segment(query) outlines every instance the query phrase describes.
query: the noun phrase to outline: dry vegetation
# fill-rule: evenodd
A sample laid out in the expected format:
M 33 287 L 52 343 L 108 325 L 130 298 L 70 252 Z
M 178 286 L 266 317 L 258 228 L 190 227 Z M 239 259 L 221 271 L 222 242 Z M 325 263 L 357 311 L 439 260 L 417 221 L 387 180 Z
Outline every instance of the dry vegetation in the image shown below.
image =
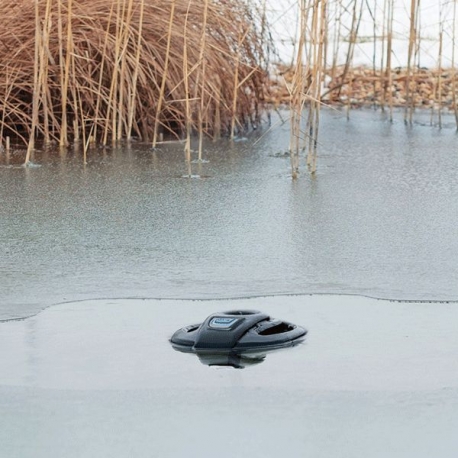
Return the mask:
M 222 133 L 236 134 L 237 129 L 251 123 L 258 123 L 262 108 L 266 75 L 262 21 L 257 11 L 242 0 L 197 1 L 187 0 L 0 0 L 0 142 L 13 135 L 28 145 L 27 162 L 36 139 L 65 146 L 74 141 L 81 141 L 85 152 L 92 141 L 107 143 L 134 136 L 157 143 L 164 133 L 179 135 L 195 131 L 202 135 L 218 136 Z
M 394 107 L 405 107 L 407 100 L 406 86 L 407 74 L 407 68 L 394 68 L 388 76 L 385 71 L 364 67 L 353 67 L 344 74 L 344 66 L 335 68 L 331 78 L 331 72 L 327 71 L 322 90 L 321 99 L 323 103 L 344 106 L 349 102 L 353 107 L 373 106 L 389 109 L 390 103 Z M 411 95 L 413 106 L 417 108 L 432 108 L 437 110 L 441 107 L 448 111 L 454 111 L 454 96 L 455 92 L 454 83 L 458 75 L 456 69 L 435 69 L 419 68 L 410 78 Z M 289 87 L 292 85 L 295 72 L 293 68 L 279 65 L 277 78 L 271 78 L 271 87 L 266 101 L 276 106 L 288 105 L 290 101 Z M 441 91 L 439 100 L 439 86 Z
M 296 57 L 290 67 L 280 67 L 277 77 L 272 80 L 269 102 L 276 104 L 289 104 L 291 116 L 291 135 L 290 146 L 291 170 L 293 178 L 298 176 L 300 152 L 304 154 L 309 172 L 315 174 L 319 131 L 320 108 L 323 103 L 344 105 L 348 118 L 351 107 L 371 104 L 388 111 L 393 120 L 393 106 L 404 107 L 404 120 L 406 124 L 412 124 L 414 111 L 418 107 L 431 107 L 432 115 L 437 116 L 439 128 L 442 126 L 442 113 L 444 109 L 454 112 L 458 128 L 457 83 L 457 74 L 455 64 L 455 33 L 457 17 L 457 1 L 439 0 L 433 13 L 438 15 L 437 27 L 439 31 L 436 69 L 425 69 L 419 64 L 421 55 L 421 0 L 411 0 L 405 3 L 409 20 L 406 41 L 406 60 L 401 67 L 393 67 L 393 41 L 396 37 L 393 32 L 397 5 L 394 0 L 351 0 L 347 2 L 340 0 L 297 0 L 298 33 L 295 43 Z M 373 44 L 372 67 L 354 67 L 353 60 L 356 45 L 368 39 L 360 36 L 360 27 L 363 14 L 369 12 L 374 33 L 368 40 Z M 443 51 L 444 39 L 451 43 L 451 60 L 445 69 Z
M 396 5 L 394 0 L 294 0 L 297 26 L 294 64 L 281 68 L 276 78 L 268 79 L 268 26 L 266 22 L 266 0 L 58 0 L 0 0 L 0 149 L 13 135 L 28 146 L 26 164 L 37 140 L 66 146 L 71 142 L 81 142 L 85 156 L 90 143 L 97 142 L 103 145 L 136 136 L 155 145 L 167 134 L 186 139 L 185 149 L 190 175 L 191 133 L 199 136 L 199 160 L 202 156 L 202 139 L 205 135 L 217 138 L 221 135 L 235 136 L 238 131 L 250 125 L 258 125 L 265 104 L 289 104 L 291 116 L 290 154 L 292 177 L 298 177 L 301 152 L 311 173 L 315 173 L 321 107 L 324 102 L 344 105 L 348 117 L 352 106 L 375 105 L 387 110 L 392 118 L 393 107 L 404 106 L 404 122 L 411 123 L 415 107 L 430 107 L 438 118 L 439 127 L 443 108 L 454 112 L 458 127 L 458 111 L 456 99 L 455 36 L 457 1 L 439 0 L 437 70 L 422 68 L 419 64 L 421 33 L 421 0 L 409 0 L 407 7 L 408 23 L 405 63 L 396 69 L 393 65 L 393 46 Z M 368 39 L 360 36 L 361 19 L 368 11 L 373 23 L 373 67 L 354 67 L 353 58 L 358 41 Z M 443 40 L 453 44 L 450 65 L 443 65 Z

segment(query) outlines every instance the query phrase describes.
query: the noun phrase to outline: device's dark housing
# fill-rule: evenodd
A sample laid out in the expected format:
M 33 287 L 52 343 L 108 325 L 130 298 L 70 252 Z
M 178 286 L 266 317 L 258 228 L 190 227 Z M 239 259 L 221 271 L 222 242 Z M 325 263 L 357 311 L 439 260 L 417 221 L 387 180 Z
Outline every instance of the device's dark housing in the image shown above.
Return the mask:
M 303 341 L 307 331 L 302 327 L 280 320 L 270 318 L 267 314 L 252 310 L 235 310 L 210 315 L 203 323 L 184 327 L 174 333 L 170 340 L 175 349 L 186 352 L 205 353 L 225 353 L 230 352 L 237 353 L 258 352 L 293 346 Z

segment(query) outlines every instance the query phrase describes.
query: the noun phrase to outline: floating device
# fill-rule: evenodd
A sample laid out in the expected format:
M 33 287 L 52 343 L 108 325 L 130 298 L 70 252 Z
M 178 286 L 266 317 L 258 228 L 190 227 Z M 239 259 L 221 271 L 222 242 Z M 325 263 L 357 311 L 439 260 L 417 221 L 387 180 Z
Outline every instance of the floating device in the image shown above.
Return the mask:
M 269 351 L 294 346 L 302 342 L 307 333 L 306 329 L 291 323 L 275 319 L 271 319 L 269 315 L 256 310 L 233 310 L 231 311 L 211 314 L 203 323 L 184 327 L 174 333 L 170 340 L 173 348 L 179 351 L 197 354 L 204 364 L 215 365 L 229 365 L 235 367 L 243 367 L 248 364 L 254 364 L 264 361 L 265 353 Z

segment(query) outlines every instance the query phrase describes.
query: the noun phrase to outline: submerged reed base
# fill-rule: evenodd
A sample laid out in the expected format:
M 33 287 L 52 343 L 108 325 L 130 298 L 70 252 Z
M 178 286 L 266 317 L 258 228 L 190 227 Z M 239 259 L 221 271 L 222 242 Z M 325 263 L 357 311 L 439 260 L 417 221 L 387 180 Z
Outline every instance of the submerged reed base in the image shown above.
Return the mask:
M 164 133 L 180 136 L 191 131 L 216 137 L 224 133 L 232 134 L 250 123 L 258 123 L 263 107 L 266 76 L 265 66 L 263 21 L 255 7 L 242 0 L 210 1 L 172 0 L 3 0 L 0 5 L 0 144 L 4 144 L 8 136 L 28 146 L 27 157 L 33 149 L 35 140 L 67 146 L 70 142 L 81 141 L 85 150 L 92 143 L 106 144 L 135 136 L 156 144 Z

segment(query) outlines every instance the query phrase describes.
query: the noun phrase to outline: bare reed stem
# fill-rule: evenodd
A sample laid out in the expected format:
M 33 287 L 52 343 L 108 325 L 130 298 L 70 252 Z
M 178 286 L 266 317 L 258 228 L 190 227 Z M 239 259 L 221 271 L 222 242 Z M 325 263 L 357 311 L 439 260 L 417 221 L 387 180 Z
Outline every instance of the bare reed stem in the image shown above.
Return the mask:
M 392 68 L 392 50 L 393 28 L 393 16 L 394 0 L 387 0 L 387 5 L 388 9 L 387 16 L 387 36 L 386 65 L 385 78 L 384 93 L 386 94 L 388 88 L 389 117 L 391 123 L 393 121 L 393 91 Z
M 438 92 L 438 124 L 440 130 L 442 127 L 442 59 L 443 37 L 443 23 L 441 20 L 440 25 L 439 41 L 438 64 L 437 80 Z
M 35 133 L 38 123 L 39 100 L 39 96 L 41 77 L 41 67 L 39 59 L 41 51 L 41 29 L 39 7 L 38 0 L 35 3 L 35 42 L 34 65 L 34 74 L 32 112 L 32 124 L 31 124 L 29 141 L 26 155 L 24 163 L 26 166 L 30 161 L 31 155 L 35 145 Z
M 411 82 L 412 80 L 412 64 L 414 60 L 414 53 L 416 48 L 417 36 L 417 32 L 416 28 L 418 12 L 419 0 L 411 0 L 410 9 L 410 19 L 409 40 L 407 62 L 407 70 L 405 86 L 406 100 L 406 105 L 404 117 L 404 122 L 411 124 L 413 115 L 414 105 L 412 94 Z
M 203 130 L 203 122 L 205 94 L 205 83 L 204 85 L 205 76 L 206 62 L 204 56 L 206 48 L 206 33 L 208 13 L 209 4 L 209 0 L 204 0 L 204 7 L 202 24 L 203 24 L 202 30 L 202 34 L 200 44 L 200 49 L 199 58 L 198 62 L 200 63 L 200 82 L 201 80 L 200 89 L 200 105 L 198 109 L 198 160 L 200 163 L 202 160 L 203 138 L 204 133 Z M 199 85 L 196 83 L 196 90 L 199 89 Z
M 170 53 L 172 36 L 172 29 L 175 11 L 176 0 L 172 0 L 170 14 L 167 37 L 167 45 L 165 55 L 165 60 L 159 96 L 157 103 L 156 115 L 155 120 L 153 138 L 152 147 L 156 147 L 158 131 L 159 121 L 165 94 L 165 89 L 167 80 L 168 66 L 170 57 Z
M 140 64 L 140 60 L 142 48 L 142 35 L 144 12 L 144 0 L 140 0 L 139 6 L 140 8 L 138 31 L 136 46 L 135 59 L 135 64 L 134 73 L 132 79 L 132 84 L 130 96 L 129 100 L 128 115 L 127 135 L 127 139 L 131 140 L 134 119 L 136 108 L 137 87 L 137 83 L 139 74 Z
M 458 132 L 458 113 L 457 98 L 456 91 L 457 93 L 456 76 L 456 72 L 457 72 L 455 64 L 456 50 L 456 13 L 457 7 L 456 9 L 457 2 L 455 1 L 453 2 L 452 25 L 452 55 L 451 59 L 452 81 L 452 102 L 456 125 L 456 129 Z
M 303 94 L 305 91 L 306 77 L 305 79 L 303 60 L 305 49 L 307 26 L 307 16 L 308 10 L 306 0 L 299 0 L 299 14 L 300 20 L 299 37 L 296 46 L 297 57 L 290 91 L 290 110 L 291 114 L 290 147 L 289 147 L 292 178 L 297 180 L 299 172 L 299 164 L 300 142 L 301 135 L 302 113 L 304 102 Z
M 184 24 L 183 37 L 183 75 L 185 95 L 185 124 L 186 132 L 185 151 L 185 155 L 188 171 L 188 175 L 190 178 L 192 174 L 191 155 L 191 131 L 192 127 L 191 116 L 190 104 L 189 89 L 189 79 L 188 56 L 188 48 L 187 31 L 189 14 L 189 10 L 191 6 L 191 0 L 190 0 L 188 4 L 188 8 L 186 12 L 186 16 Z
M 237 52 L 235 62 L 234 78 L 233 87 L 232 113 L 230 136 L 230 138 L 233 139 L 235 135 L 235 127 L 237 116 L 237 101 L 239 78 L 239 73 L 240 53 L 240 49 L 243 42 L 242 34 L 239 32 L 237 47 Z M 247 31 L 244 36 L 249 32 Z

